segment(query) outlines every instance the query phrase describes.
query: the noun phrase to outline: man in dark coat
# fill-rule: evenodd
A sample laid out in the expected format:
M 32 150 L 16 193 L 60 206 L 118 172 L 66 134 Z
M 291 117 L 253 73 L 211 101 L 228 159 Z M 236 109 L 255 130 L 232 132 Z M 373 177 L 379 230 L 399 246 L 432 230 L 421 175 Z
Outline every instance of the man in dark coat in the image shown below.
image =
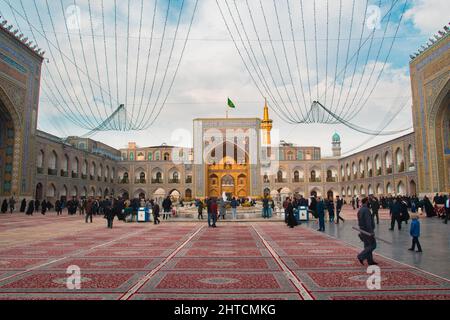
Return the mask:
M 85 221 L 87 224 L 90 219 L 90 223 L 92 223 L 93 213 L 93 199 L 91 198 L 89 198 L 86 203 L 85 210 L 86 215 L 85 216 Z
M 369 265 L 378 265 L 373 259 L 373 252 L 376 248 L 376 241 L 374 233 L 375 225 L 370 209 L 368 207 L 368 199 L 364 198 L 362 201 L 362 206 L 359 210 L 357 215 L 358 217 L 358 225 L 361 230 L 371 235 L 368 235 L 360 232 L 359 236 L 361 240 L 364 244 L 364 249 L 357 257 L 360 262 L 363 266 L 366 259 Z
M 203 210 L 204 206 L 202 201 L 200 200 L 197 201 L 198 217 L 199 221 L 200 219 L 203 220 Z
M 338 196 L 336 196 L 336 224 L 339 224 L 339 220 L 342 220 L 342 222 L 346 222 L 345 221 L 340 215 L 343 205 L 343 199 L 342 199 Z
M 325 204 L 323 200 L 319 196 L 319 200 L 317 202 L 317 214 L 319 221 L 319 227 L 318 231 L 324 232 L 325 230 Z
M 172 206 L 172 202 L 169 195 L 164 200 L 162 204 L 163 210 L 163 220 L 169 219 L 167 218 L 169 217 L 171 210 Z
M 388 230 L 394 230 L 395 222 L 397 222 L 398 226 L 398 230 L 401 230 L 401 206 L 398 200 L 396 199 L 395 198 L 391 206 L 390 205 L 391 224 L 391 228 Z
M 21 213 L 25 212 L 26 208 L 26 199 L 24 198 L 21 203 L 20 210 Z
M 376 223 L 379 224 L 379 211 L 380 205 L 377 198 L 371 195 L 369 204 L 372 211 L 372 215 L 374 216 L 374 220 L 376 217 Z
M 317 211 L 317 201 L 315 196 L 312 196 L 310 200 L 311 200 L 309 205 L 309 209 L 312 214 L 315 218 L 318 218 Z
M 39 200 L 35 200 L 34 205 L 35 211 L 38 212 L 40 207 L 40 202 Z
M 13 195 L 9 200 L 9 204 L 10 214 L 12 214 L 14 212 L 15 208 L 16 201 Z
M 62 215 L 62 202 L 58 199 L 57 201 L 56 199 L 55 206 L 55 210 L 58 216 L 61 215 Z
M 160 224 L 159 215 L 160 217 L 160 208 L 159 204 L 151 200 L 152 210 L 152 212 L 154 220 L 154 224 Z M 200 206 L 202 206 L 202 204 L 200 201 Z
M 113 221 L 116 213 L 115 210 L 112 209 L 111 205 L 112 205 L 110 200 L 106 200 L 104 206 L 104 216 L 107 220 L 107 227 L 112 229 L 113 227 Z
M 329 216 L 329 222 L 332 223 L 334 222 L 334 215 L 335 217 L 334 208 L 334 203 L 332 198 L 329 198 L 327 204 L 327 208 Z

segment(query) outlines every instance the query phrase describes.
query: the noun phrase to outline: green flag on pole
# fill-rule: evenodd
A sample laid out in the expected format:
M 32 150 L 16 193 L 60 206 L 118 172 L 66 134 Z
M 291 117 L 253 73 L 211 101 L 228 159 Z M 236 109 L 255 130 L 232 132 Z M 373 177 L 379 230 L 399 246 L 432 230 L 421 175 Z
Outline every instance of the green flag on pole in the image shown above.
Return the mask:
M 236 108 L 234 104 L 231 100 L 231 99 L 228 98 L 228 106 L 233 109 L 235 109 Z

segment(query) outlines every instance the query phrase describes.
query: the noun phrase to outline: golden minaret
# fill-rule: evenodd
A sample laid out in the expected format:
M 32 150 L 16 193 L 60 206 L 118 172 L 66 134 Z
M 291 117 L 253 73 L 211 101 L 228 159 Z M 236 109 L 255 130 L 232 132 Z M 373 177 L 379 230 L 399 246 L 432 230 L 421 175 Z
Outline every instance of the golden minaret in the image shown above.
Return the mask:
M 262 119 L 261 126 L 263 137 L 263 144 L 266 145 L 271 145 L 271 136 L 270 134 L 273 126 L 273 122 L 269 117 L 269 111 L 267 103 L 267 98 L 265 101 L 263 121 Z

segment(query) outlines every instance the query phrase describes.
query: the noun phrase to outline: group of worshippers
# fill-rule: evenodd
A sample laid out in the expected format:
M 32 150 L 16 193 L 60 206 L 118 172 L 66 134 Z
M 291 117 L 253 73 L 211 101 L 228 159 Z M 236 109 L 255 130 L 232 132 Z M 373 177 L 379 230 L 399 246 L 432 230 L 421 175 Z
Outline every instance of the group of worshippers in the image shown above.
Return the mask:
M 236 197 L 232 197 L 231 199 L 224 200 L 224 197 L 215 198 L 206 198 L 204 202 L 200 199 L 195 199 L 195 206 L 197 207 L 198 213 L 197 220 L 203 220 L 203 210 L 206 209 L 207 213 L 208 226 L 213 228 L 217 227 L 216 224 L 217 220 L 221 219 L 224 220 L 226 219 L 227 209 L 228 205 L 231 209 L 232 219 L 237 219 L 237 209 L 242 203 L 240 199 L 236 199 Z
M 294 197 L 292 200 L 289 196 L 283 201 L 283 205 L 285 216 L 285 222 L 291 229 L 300 224 L 298 213 L 301 209 L 306 210 L 316 218 L 319 222 L 319 227 L 318 231 L 323 232 L 325 231 L 325 213 L 327 210 L 329 222 L 339 224 L 339 221 L 346 221 L 340 216 L 344 202 L 338 195 L 335 202 L 332 197 L 324 199 L 313 194 L 309 200 L 300 195 L 299 197 Z

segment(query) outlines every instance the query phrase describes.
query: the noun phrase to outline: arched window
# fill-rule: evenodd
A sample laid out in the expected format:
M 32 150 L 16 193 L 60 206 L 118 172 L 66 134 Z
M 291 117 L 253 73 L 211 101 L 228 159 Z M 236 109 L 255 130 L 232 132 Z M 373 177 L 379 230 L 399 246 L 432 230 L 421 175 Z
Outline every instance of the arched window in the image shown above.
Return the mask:
M 297 171 L 294 171 L 294 182 L 299 182 L 299 171 L 295 170 Z
M 66 154 L 62 157 L 61 170 L 61 171 L 67 173 L 69 170 L 69 158 L 67 154 Z
M 392 187 L 390 183 L 387 183 L 386 188 L 386 193 L 388 194 L 392 194 L 393 190 L 392 191 Z
M 386 174 L 391 174 L 392 172 L 392 158 L 390 153 L 388 152 L 386 152 L 385 155 L 385 162 Z
M 270 182 L 269 178 L 267 174 L 265 174 L 263 178 L 264 183 L 269 183 Z
M 40 150 L 37 156 L 37 168 L 43 168 L 44 158 L 44 151 L 42 150 Z
M 82 174 L 86 176 L 88 171 L 88 163 L 86 159 L 83 163 L 82 170 Z
M 376 175 L 379 176 L 382 174 L 382 167 L 381 160 L 379 155 L 377 155 L 376 154 L 375 159 Z
M 56 189 L 54 185 L 52 184 L 50 184 L 47 189 L 47 191 L 46 196 L 52 198 L 56 196 Z
M 95 162 L 92 162 L 90 169 L 91 180 L 92 179 L 93 179 L 95 175 L 96 171 L 96 166 Z
M 317 171 L 313 170 L 310 172 L 310 176 L 311 182 L 316 182 L 317 174 L 316 176 L 316 172 Z
M 148 152 L 148 156 L 147 157 L 149 161 L 152 161 L 153 159 L 153 153 L 152 152 Z
M 50 156 L 48 166 L 49 169 L 56 170 L 57 166 L 57 155 L 55 151 L 52 151 L 50 154 Z
M 283 173 L 280 169 L 277 173 L 277 182 L 282 182 L 283 180 Z
M 129 157 L 131 161 L 134 161 L 134 152 L 130 152 L 130 157 Z
M 166 161 L 170 161 L 170 154 L 166 152 L 165 154 L 164 152 L 164 159 L 162 160 Z
M 410 169 L 414 170 L 415 164 L 415 156 L 414 149 L 412 145 L 409 145 L 408 148 L 409 167 Z
M 140 172 L 139 177 L 140 183 L 145 183 L 146 181 L 146 176 L 145 172 Z
M 156 151 L 155 154 L 155 160 L 158 161 L 160 160 L 160 151 Z
M 395 155 L 396 165 L 397 172 L 403 172 L 405 168 L 404 167 L 404 163 L 403 152 L 399 147 L 396 151 Z

